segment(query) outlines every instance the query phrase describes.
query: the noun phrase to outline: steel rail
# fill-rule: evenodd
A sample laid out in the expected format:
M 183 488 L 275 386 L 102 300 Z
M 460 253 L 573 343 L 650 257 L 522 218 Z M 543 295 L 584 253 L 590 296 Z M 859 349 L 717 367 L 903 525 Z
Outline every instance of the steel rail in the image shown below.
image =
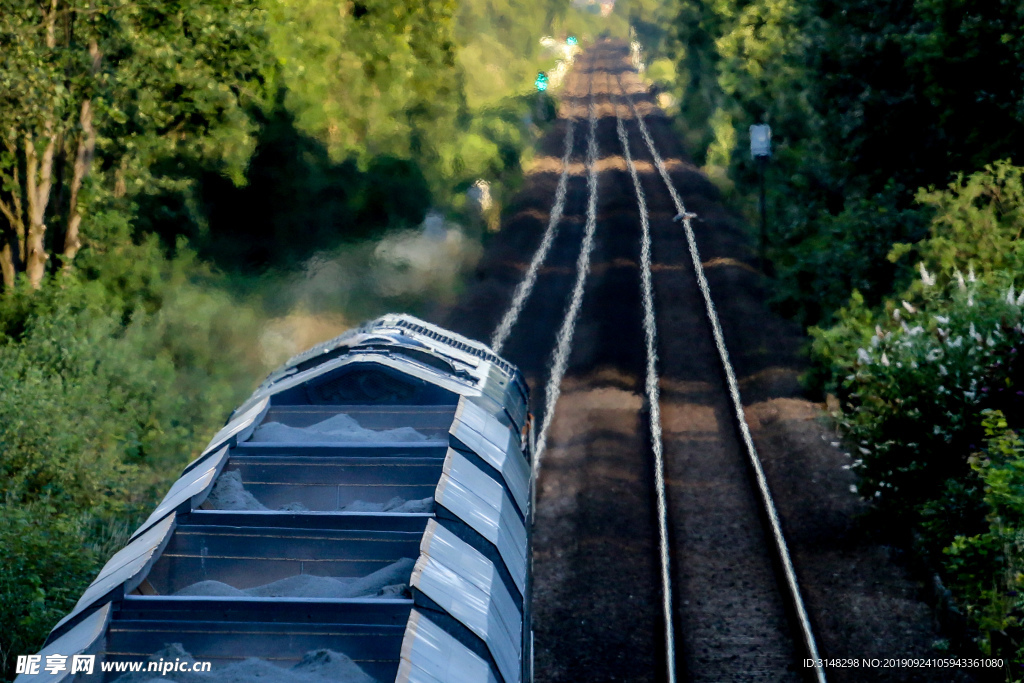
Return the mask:
M 564 141 L 564 152 L 561 160 L 562 168 L 556 191 L 554 203 L 550 212 L 547 226 L 540 243 L 533 256 L 523 280 L 517 286 L 510 305 L 498 327 L 493 334 L 490 346 L 496 354 L 500 353 L 535 285 L 540 267 L 544 263 L 552 245 L 562 218 L 566 196 L 568 176 L 574 141 L 575 115 L 567 118 L 567 128 Z
M 621 76 L 616 75 L 620 90 L 628 103 L 657 169 L 672 199 L 678 213 L 675 219 L 682 223 L 698 285 L 703 297 L 706 315 L 711 327 L 715 343 L 727 382 L 732 405 L 748 458 L 749 464 L 754 474 L 761 504 L 768 520 L 777 556 L 783 571 L 790 603 L 797 617 L 801 638 L 807 654 L 813 660 L 819 659 L 818 649 L 809 618 L 800 590 L 792 560 L 782 531 L 781 524 L 745 415 L 735 371 L 730 360 L 719 319 L 704 271 L 691 222 L 696 214 L 688 212 L 671 179 L 641 114 L 630 95 L 623 86 Z M 820 683 L 826 682 L 823 668 L 815 667 L 816 680 Z
M 561 391 L 561 383 L 567 368 L 577 318 L 582 305 L 585 285 L 590 269 L 590 259 L 593 248 L 596 229 L 597 181 L 596 163 L 598 150 L 596 138 L 597 117 L 593 94 L 593 61 L 591 61 L 590 79 L 588 83 L 589 117 L 588 146 L 586 161 L 586 169 L 588 185 L 588 200 L 584 233 L 576 266 L 576 278 L 563 321 L 558 332 L 551 360 L 551 372 L 545 391 L 545 409 L 543 419 L 536 443 L 536 450 L 534 454 L 532 475 L 535 482 L 539 472 L 546 445 L 547 436 Z
M 613 100 L 618 136 L 637 199 L 641 225 L 641 286 L 643 299 L 646 352 L 645 387 L 649 405 L 649 420 L 655 464 L 655 481 L 658 517 L 659 553 L 662 586 L 667 675 L 669 683 L 676 683 L 676 654 L 674 622 L 672 612 L 672 593 L 668 536 L 668 520 L 664 457 L 660 408 L 660 389 L 657 368 L 657 333 L 655 317 L 651 268 L 651 240 L 649 218 L 645 195 L 631 154 L 624 124 L 619 113 L 619 104 Z

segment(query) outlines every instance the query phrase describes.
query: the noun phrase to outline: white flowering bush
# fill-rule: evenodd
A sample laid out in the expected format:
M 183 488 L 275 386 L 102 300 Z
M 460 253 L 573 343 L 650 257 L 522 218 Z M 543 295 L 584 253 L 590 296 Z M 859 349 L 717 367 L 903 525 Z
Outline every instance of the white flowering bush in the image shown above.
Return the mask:
M 869 308 L 857 291 L 830 330 L 812 329 L 816 374 L 812 379 L 841 400 L 836 420 L 851 442 L 862 495 L 876 500 L 881 508 L 917 516 L 925 502 L 951 496 L 954 489 L 973 486 L 966 458 L 982 443 L 981 411 L 989 408 L 1003 410 L 1012 425 L 1021 419 L 1024 395 L 1022 313 L 1024 286 L 1024 169 L 1001 160 L 970 176 L 958 175 L 946 189 L 922 189 L 916 198 L 934 209 L 928 237 L 914 244 L 897 244 L 888 256 L 894 263 L 912 252 L 917 258 L 915 278 L 898 297 L 877 308 Z
M 849 445 L 861 495 L 873 501 L 888 530 L 913 536 L 920 555 L 943 579 L 969 623 L 981 652 L 1010 661 L 1009 671 L 1020 672 L 1024 660 L 1024 445 L 1019 437 L 1024 427 L 1024 218 L 1024 168 L 1000 162 L 968 177 L 959 177 L 944 191 L 921 191 L 917 199 L 936 208 L 929 238 L 912 245 L 896 245 L 888 258 L 894 263 L 910 252 L 916 254 L 915 280 L 898 297 L 872 309 L 857 292 L 831 329 L 812 329 L 817 384 L 838 398 L 839 408 L 833 414 Z M 1007 680 L 1020 680 L 1015 672 Z
M 830 370 L 825 386 L 839 397 L 841 409 L 834 417 L 853 448 L 853 467 L 860 476 L 859 493 L 896 512 L 912 512 L 940 494 L 948 479 L 962 478 L 970 472 L 966 458 L 982 442 L 981 411 L 988 408 L 1002 409 L 1007 415 L 1020 415 L 1024 400 L 1024 326 L 1024 297 L 1003 281 L 982 282 L 971 275 L 953 277 L 945 288 L 935 284 L 934 276 L 922 269 L 925 286 L 914 297 L 889 303 L 881 310 L 868 310 L 858 296 L 841 312 L 839 324 L 828 330 L 814 330 L 813 355 Z

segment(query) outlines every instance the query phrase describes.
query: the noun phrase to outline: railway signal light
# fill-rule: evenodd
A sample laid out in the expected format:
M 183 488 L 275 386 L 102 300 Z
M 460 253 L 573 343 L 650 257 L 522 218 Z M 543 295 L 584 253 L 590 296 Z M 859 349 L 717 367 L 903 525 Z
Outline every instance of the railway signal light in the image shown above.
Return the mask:
M 572 35 L 571 35 L 567 38 L 566 43 L 569 45 L 573 46 L 577 45 L 577 41 L 578 42 L 576 37 Z
M 549 83 L 549 78 L 544 71 L 539 72 L 535 81 L 535 87 L 539 92 L 543 92 L 547 90 Z

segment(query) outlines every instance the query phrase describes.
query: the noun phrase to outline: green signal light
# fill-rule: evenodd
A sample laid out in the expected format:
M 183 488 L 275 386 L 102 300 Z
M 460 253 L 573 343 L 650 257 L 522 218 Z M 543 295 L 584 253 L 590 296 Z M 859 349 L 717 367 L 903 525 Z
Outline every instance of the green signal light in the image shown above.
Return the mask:
M 577 45 L 577 38 L 574 36 L 569 36 L 566 41 L 568 45 Z
M 549 82 L 549 79 L 546 73 L 543 72 L 539 72 L 535 81 L 535 86 L 538 91 L 542 92 L 547 90 Z

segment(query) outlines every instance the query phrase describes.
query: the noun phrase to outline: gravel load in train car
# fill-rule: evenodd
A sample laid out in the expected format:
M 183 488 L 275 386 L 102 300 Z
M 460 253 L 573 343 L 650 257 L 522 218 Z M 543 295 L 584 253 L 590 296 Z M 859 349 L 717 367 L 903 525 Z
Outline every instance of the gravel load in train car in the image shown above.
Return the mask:
M 415 562 L 409 558 L 403 558 L 364 577 L 331 577 L 302 574 L 284 578 L 267 584 L 246 589 L 239 589 L 219 581 L 207 580 L 194 583 L 176 592 L 174 596 L 258 597 L 262 598 L 283 597 L 343 599 L 373 597 L 387 598 L 404 597 L 408 594 L 408 585 Z
M 247 683 L 254 681 L 267 683 L 379 683 L 367 674 L 347 655 L 326 649 L 308 652 L 299 663 L 287 670 L 262 659 L 250 658 L 204 673 L 188 671 L 169 672 L 164 675 L 155 675 L 151 672 L 130 673 L 116 679 L 115 683 L 165 683 L 169 681 L 176 683 Z M 153 662 L 186 662 L 191 665 L 196 660 L 178 643 L 174 643 L 153 654 L 148 661 Z
M 397 496 L 384 503 L 375 503 L 357 500 L 341 508 L 342 511 L 353 512 L 390 512 L 423 513 L 433 511 L 434 497 L 428 497 L 421 499 L 406 500 Z
M 286 443 L 365 442 L 375 443 L 412 442 L 427 441 L 428 437 L 411 427 L 401 427 L 392 429 L 376 430 L 363 428 L 355 419 L 346 414 L 338 414 L 307 427 L 293 427 L 277 422 L 271 422 L 260 425 L 253 433 L 250 441 L 257 442 Z
M 207 499 L 207 504 L 214 509 L 221 510 L 248 511 L 270 511 L 268 507 L 259 502 L 244 486 L 240 472 L 233 470 L 222 472 Z M 419 513 L 432 512 L 434 503 L 433 497 L 408 500 L 396 496 L 383 503 L 375 503 L 358 500 L 341 507 L 337 511 L 358 512 L 392 512 Z M 299 502 L 291 502 L 276 509 L 280 511 L 297 512 L 308 512 L 309 508 Z

